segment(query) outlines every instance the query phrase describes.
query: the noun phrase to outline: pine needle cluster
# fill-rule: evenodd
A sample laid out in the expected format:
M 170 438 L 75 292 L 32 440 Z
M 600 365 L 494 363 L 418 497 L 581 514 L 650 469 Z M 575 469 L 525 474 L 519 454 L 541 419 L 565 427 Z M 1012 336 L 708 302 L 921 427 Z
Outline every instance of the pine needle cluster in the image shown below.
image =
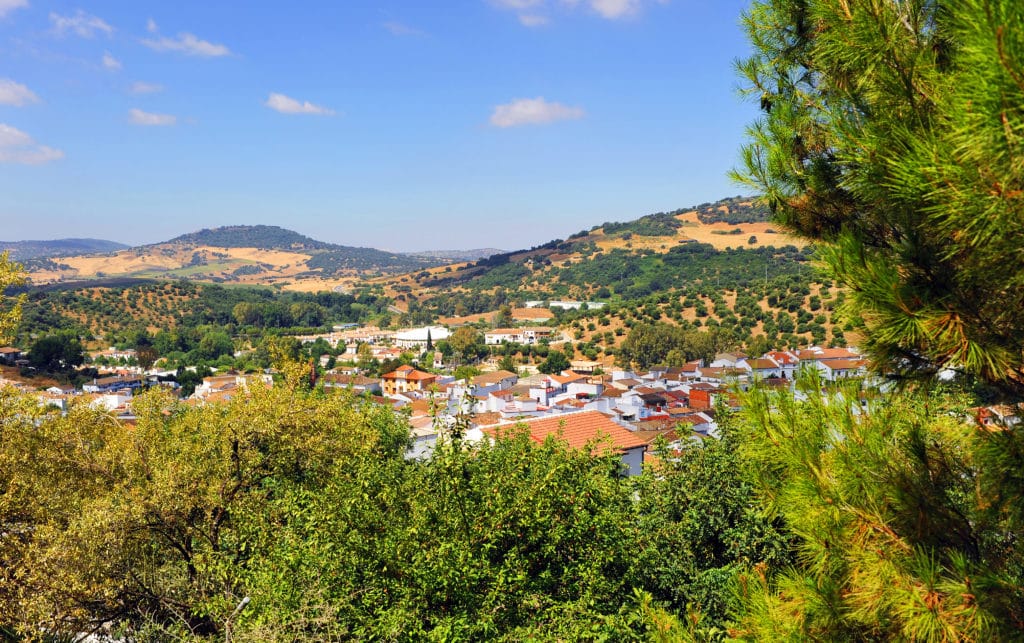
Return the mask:
M 848 315 L 863 322 L 865 344 L 880 369 L 910 375 L 931 373 L 944 368 L 959 369 L 1018 396 L 1024 391 L 1024 273 L 1024 4 L 1013 0 L 881 0 L 764 0 L 755 2 L 743 19 L 755 53 L 737 66 L 747 82 L 746 93 L 760 101 L 764 117 L 751 127 L 739 179 L 759 189 L 778 219 L 789 228 L 818 242 L 821 258 L 834 277 L 849 291 Z

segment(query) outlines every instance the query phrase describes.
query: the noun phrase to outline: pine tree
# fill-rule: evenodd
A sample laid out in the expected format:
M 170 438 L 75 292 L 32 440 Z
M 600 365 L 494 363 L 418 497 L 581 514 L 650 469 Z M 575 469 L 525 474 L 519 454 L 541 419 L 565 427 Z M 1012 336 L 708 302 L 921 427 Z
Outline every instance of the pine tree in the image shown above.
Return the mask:
M 743 419 L 737 424 L 739 451 L 757 479 L 766 514 L 783 522 L 794 537 L 796 564 L 781 573 L 754 569 L 740 585 L 744 614 L 736 631 L 746 640 L 813 640 L 1007 641 L 1024 638 L 1024 550 L 1019 543 L 1024 523 L 1020 473 L 1023 441 L 1020 431 L 982 431 L 964 422 L 964 400 L 948 391 L 910 391 L 863 401 L 857 384 L 834 394 L 821 394 L 821 382 L 804 380 L 801 396 L 759 389 L 744 397 Z
M 1024 391 L 1024 246 L 1024 4 L 1016 0 L 879 0 L 758 0 L 743 18 L 755 53 L 739 65 L 750 95 L 760 100 L 764 117 L 750 128 L 742 172 L 736 176 L 759 189 L 780 222 L 817 243 L 826 268 L 849 292 L 847 313 L 862 323 L 866 347 L 879 367 L 894 373 L 927 374 L 942 368 L 960 369 L 1018 395 Z

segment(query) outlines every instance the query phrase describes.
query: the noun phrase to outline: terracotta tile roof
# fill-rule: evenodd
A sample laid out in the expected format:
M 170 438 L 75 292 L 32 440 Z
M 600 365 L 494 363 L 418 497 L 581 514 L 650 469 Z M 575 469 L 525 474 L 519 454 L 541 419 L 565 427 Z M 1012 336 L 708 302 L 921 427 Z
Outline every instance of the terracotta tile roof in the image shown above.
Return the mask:
M 570 383 L 589 379 L 590 376 L 578 374 L 570 370 L 564 372 L 564 375 L 551 375 L 549 376 L 551 380 L 560 384 L 563 385 Z
M 747 359 L 746 362 L 750 367 L 752 369 L 757 370 L 774 369 L 780 367 L 777 363 L 770 359 L 764 358 L 759 358 L 757 359 Z
M 640 380 L 632 378 L 624 378 L 615 380 L 611 383 L 616 386 L 630 388 L 643 384 Z
M 412 366 L 404 365 L 395 370 L 382 376 L 383 379 L 400 379 L 419 381 L 431 380 L 436 379 L 436 375 L 414 369 Z
M 800 360 L 822 360 L 845 359 L 856 359 L 860 356 L 846 348 L 816 348 L 814 349 L 806 349 L 799 351 L 798 355 Z
M 774 360 L 781 365 L 797 364 L 799 360 L 797 357 L 789 353 L 782 351 L 772 351 L 766 354 L 766 356 Z
M 504 419 L 500 412 L 485 412 L 483 413 L 477 413 L 473 415 L 471 422 L 473 426 L 483 427 L 495 425 Z
M 572 449 L 580 449 L 599 438 L 607 437 L 614 449 L 621 451 L 644 446 L 645 441 L 597 411 L 584 411 L 541 418 L 524 422 L 530 433 L 530 437 L 537 442 L 543 442 L 550 434 L 563 439 Z M 507 425 L 485 429 L 488 434 L 495 435 L 511 429 L 511 425 Z
M 496 384 L 504 380 L 512 378 L 517 378 L 516 374 L 506 370 L 499 370 L 482 374 L 472 378 L 472 384 L 479 386 L 486 386 Z
M 863 367 L 865 363 L 864 360 L 858 359 L 824 359 L 819 362 L 832 370 L 843 370 L 858 369 Z

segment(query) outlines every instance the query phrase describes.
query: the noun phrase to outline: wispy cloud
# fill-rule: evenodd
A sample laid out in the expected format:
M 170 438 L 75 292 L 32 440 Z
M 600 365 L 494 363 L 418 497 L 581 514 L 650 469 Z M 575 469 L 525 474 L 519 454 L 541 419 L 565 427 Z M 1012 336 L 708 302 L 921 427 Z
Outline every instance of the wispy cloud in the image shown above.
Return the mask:
M 616 19 L 638 12 L 641 5 L 641 0 L 590 0 L 589 4 L 591 8 L 603 17 L 609 19 Z
M 388 22 L 383 22 L 381 26 L 393 35 L 398 36 L 422 36 L 427 34 L 419 29 L 400 22 L 392 21 L 386 21 Z
M 32 91 L 24 85 L 9 79 L 0 78 L 0 104 L 16 106 L 23 106 L 34 103 L 39 102 L 38 96 Z
M 144 45 L 156 51 L 181 53 L 187 55 L 202 57 L 221 57 L 231 55 L 231 51 L 227 46 L 201 39 L 191 33 L 183 32 L 174 37 L 163 36 L 141 40 Z M 156 22 L 149 18 L 147 22 L 147 29 L 150 33 L 157 34 L 159 30 Z
M 136 81 L 130 86 L 129 91 L 134 94 L 150 94 L 162 92 L 165 89 L 163 85 L 155 83 L 151 83 L 140 81 Z
M 91 38 L 100 33 L 110 36 L 115 29 L 99 17 L 89 14 L 80 9 L 72 15 L 63 15 L 52 12 L 48 15 L 55 34 L 61 36 L 70 32 L 84 38 Z
M 9 163 L 31 165 L 37 165 L 64 158 L 64 152 L 60 150 L 36 143 L 32 137 L 24 132 L 6 124 L 0 123 L 0 163 Z
M 30 5 L 27 0 L 0 0 L 0 18 L 2 18 L 12 11 L 19 8 L 26 8 Z
M 521 24 L 528 27 L 536 27 L 548 24 L 550 18 L 546 15 L 550 10 L 559 9 L 566 11 L 573 11 L 581 6 L 608 20 L 615 20 L 637 14 L 641 10 L 644 3 L 650 0 L 490 0 L 491 4 L 499 8 L 515 12 Z M 651 0 L 660 4 L 665 4 L 669 0 Z
M 270 93 L 264 105 L 280 113 L 291 114 L 335 115 L 335 113 L 332 109 L 314 104 L 307 101 L 300 101 L 283 94 L 277 93 Z
M 502 8 L 514 10 L 522 10 L 545 6 L 545 0 L 492 0 L 492 3 Z
M 516 99 L 509 103 L 496 106 L 490 118 L 490 122 L 494 127 L 505 128 L 527 125 L 538 125 L 551 123 L 564 120 L 575 120 L 585 117 L 585 112 L 582 108 L 569 106 L 554 102 L 548 102 L 542 97 L 528 99 Z
M 111 54 L 109 52 L 105 52 L 102 58 L 102 63 L 104 68 L 111 70 L 120 70 L 122 67 L 122 63 Z
M 162 114 L 146 112 L 136 108 L 132 108 L 129 113 L 131 123 L 143 126 L 171 126 L 177 124 L 177 117 L 169 114 Z
M 528 27 L 538 27 L 546 25 L 551 21 L 546 16 L 533 14 L 520 14 L 518 17 L 521 24 Z

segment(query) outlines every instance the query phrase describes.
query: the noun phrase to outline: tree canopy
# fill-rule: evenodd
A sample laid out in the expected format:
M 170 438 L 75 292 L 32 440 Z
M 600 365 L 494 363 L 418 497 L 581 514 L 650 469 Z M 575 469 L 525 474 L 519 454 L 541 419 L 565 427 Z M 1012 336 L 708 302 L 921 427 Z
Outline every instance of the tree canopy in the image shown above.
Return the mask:
M 850 295 L 848 313 L 862 322 L 867 347 L 878 366 L 895 373 L 918 374 L 954 367 L 1018 393 L 1024 392 L 1024 318 L 1018 313 L 1024 304 L 1024 142 L 1024 8 L 1016 0 L 922 0 L 867 2 L 828 0 L 759 0 L 743 17 L 755 53 L 739 65 L 749 94 L 760 101 L 764 117 L 751 127 L 740 178 L 760 190 L 776 218 L 794 231 L 819 242 L 819 256 Z
M 24 294 L 14 297 L 9 297 L 5 294 L 8 288 L 24 285 L 24 277 L 21 265 L 10 260 L 7 251 L 0 253 L 0 344 L 10 340 L 21 319 L 21 307 L 25 300 Z

